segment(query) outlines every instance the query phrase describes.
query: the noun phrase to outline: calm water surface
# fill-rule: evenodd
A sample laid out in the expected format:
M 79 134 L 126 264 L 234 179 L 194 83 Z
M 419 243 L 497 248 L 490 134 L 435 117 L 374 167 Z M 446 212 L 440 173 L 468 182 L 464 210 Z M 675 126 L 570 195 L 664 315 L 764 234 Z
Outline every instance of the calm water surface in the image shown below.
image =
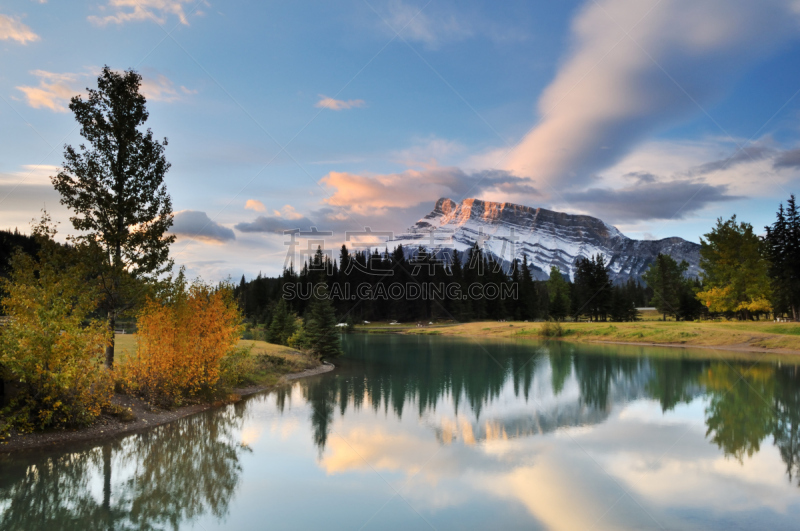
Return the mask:
M 0 459 L 0 530 L 33 529 L 441 529 L 800 529 L 800 490 L 797 477 L 800 454 L 800 372 L 797 365 L 731 357 L 715 351 L 691 352 L 672 349 L 523 342 L 518 343 L 435 337 L 347 335 L 345 341 L 346 356 L 333 373 L 297 382 L 280 392 L 256 396 L 235 405 L 101 445 Z

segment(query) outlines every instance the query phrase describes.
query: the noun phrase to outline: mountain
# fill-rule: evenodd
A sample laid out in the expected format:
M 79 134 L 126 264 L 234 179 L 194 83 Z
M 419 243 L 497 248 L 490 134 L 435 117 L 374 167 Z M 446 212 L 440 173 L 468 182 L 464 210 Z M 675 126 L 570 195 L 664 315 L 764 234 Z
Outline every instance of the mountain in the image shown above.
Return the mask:
M 630 278 L 639 279 L 659 253 L 670 255 L 677 261 L 686 260 L 690 265 L 688 274 L 696 277 L 699 273 L 699 245 L 677 237 L 654 240 L 634 240 L 623 235 L 617 228 L 591 216 L 570 214 L 508 203 L 489 202 L 476 199 L 466 199 L 459 203 L 446 198 L 437 200 L 434 210 L 404 232 L 388 242 L 390 248 L 401 244 L 412 254 L 420 247 L 444 253 L 447 248 L 465 252 L 480 240 L 484 241 L 484 249 L 507 264 L 515 257 L 522 259 L 523 254 L 527 255 L 534 277 L 543 280 L 548 278 L 551 265 L 558 266 L 560 270 L 574 280 L 575 263 L 579 257 L 588 257 L 600 253 L 606 256 L 613 282 L 624 282 Z

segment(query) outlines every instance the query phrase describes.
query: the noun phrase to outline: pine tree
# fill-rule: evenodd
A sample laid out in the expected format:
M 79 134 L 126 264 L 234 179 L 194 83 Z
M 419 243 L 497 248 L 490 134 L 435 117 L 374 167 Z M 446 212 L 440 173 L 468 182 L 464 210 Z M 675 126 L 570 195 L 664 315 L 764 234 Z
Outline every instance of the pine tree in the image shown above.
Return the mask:
M 569 287 L 567 282 L 557 266 L 551 266 L 550 277 L 548 282 L 549 300 L 549 318 L 559 321 L 563 320 L 570 312 L 569 303 Z
M 340 334 L 336 326 L 337 322 L 334 308 L 328 296 L 327 284 L 321 282 L 314 287 L 315 297 L 310 307 L 304 327 L 311 353 L 320 358 L 333 358 L 342 354 Z
M 642 276 L 643 280 L 653 289 L 654 294 L 651 302 L 663 316 L 664 321 L 669 314 L 679 319 L 680 303 L 680 298 L 685 282 L 684 275 L 688 269 L 689 265 L 685 260 L 679 264 L 670 256 L 659 253 L 656 259 Z
M 281 298 L 275 306 L 272 320 L 267 333 L 267 341 L 274 344 L 287 345 L 289 338 L 296 332 L 296 315 L 290 311 L 287 303 L 285 299 Z
M 599 254 L 590 258 L 581 258 L 576 262 L 575 283 L 575 291 L 577 308 L 574 313 L 586 315 L 593 321 L 605 320 L 611 306 L 611 282 L 603 254 Z
M 530 270 L 527 255 L 524 254 L 520 279 L 519 295 L 521 303 L 521 318 L 524 320 L 533 320 L 538 317 L 539 311 L 538 296 Z
M 795 321 L 799 319 L 800 305 L 800 214 L 797 207 L 795 196 L 791 195 L 787 203 L 787 210 L 781 204 L 776 215 L 776 222 L 771 226 L 766 226 L 765 251 L 770 261 L 769 272 L 773 290 L 772 302 L 776 313 L 790 313 Z

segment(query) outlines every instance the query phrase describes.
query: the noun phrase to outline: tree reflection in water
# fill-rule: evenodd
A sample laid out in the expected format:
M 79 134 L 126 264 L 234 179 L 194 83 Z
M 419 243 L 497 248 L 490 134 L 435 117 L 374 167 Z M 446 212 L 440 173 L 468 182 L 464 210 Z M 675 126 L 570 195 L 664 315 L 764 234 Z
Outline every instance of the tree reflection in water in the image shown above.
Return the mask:
M 4 458 L 0 467 L 0 530 L 29 529 L 97 529 L 124 530 L 177 529 L 181 523 L 208 513 L 222 519 L 240 478 L 239 452 L 247 449 L 234 440 L 235 431 L 241 426 L 243 406 L 237 405 L 218 412 L 198 414 L 146 432 L 84 451 L 64 453 L 55 457 Z M 102 493 L 95 492 L 99 482 L 103 484 Z
M 504 343 L 483 347 L 444 338 L 367 338 L 347 338 L 348 355 L 334 373 L 297 382 L 311 410 L 312 437 L 321 455 L 328 443 L 337 409 L 340 415 L 365 408 L 398 416 L 426 416 L 445 404 L 449 412 L 469 410 L 474 418 L 508 423 L 510 437 L 532 435 L 567 426 L 603 422 L 616 404 L 642 399 L 657 400 L 663 412 L 703 398 L 708 439 L 726 455 L 743 462 L 759 450 L 770 435 L 785 464 L 787 477 L 794 483 L 800 474 L 800 368 L 790 365 L 695 359 L 670 353 L 657 358 L 628 348 L 624 357 L 613 347 L 597 347 L 556 342 L 543 345 Z M 223 519 L 241 479 L 240 453 L 248 449 L 238 443 L 246 402 L 221 410 L 202 414 L 97 447 L 79 451 L 0 459 L 0 529 L 176 529 L 182 524 L 208 514 Z M 517 398 L 512 417 L 503 417 L 503 408 L 486 409 L 496 403 L 511 403 L 511 393 Z M 288 387 L 275 393 L 277 408 L 282 411 L 291 394 Z M 536 421 L 525 424 L 527 415 Z M 550 406 L 557 411 L 548 416 Z
M 534 386 L 534 374 L 549 372 L 549 378 L 540 380 L 537 385 L 548 384 L 553 396 L 559 396 L 572 379 L 578 390 L 580 409 L 601 412 L 583 418 L 602 422 L 613 404 L 642 398 L 658 400 L 664 413 L 704 395 L 708 399 L 705 417 L 708 439 L 729 456 L 741 461 L 759 450 L 761 444 L 771 435 L 785 463 L 790 480 L 800 473 L 800 367 L 765 363 L 756 364 L 680 357 L 660 357 L 616 355 L 614 347 L 590 347 L 565 343 L 554 343 L 541 346 L 510 343 L 494 343 L 486 349 L 456 341 L 419 339 L 415 343 L 408 339 L 381 338 L 380 349 L 373 346 L 374 339 L 368 336 L 347 339 L 348 359 L 358 363 L 345 364 L 332 375 L 302 382 L 304 396 L 312 408 L 311 421 L 314 440 L 321 455 L 328 440 L 336 408 L 343 416 L 350 407 L 356 411 L 367 405 L 375 410 L 392 411 L 401 418 L 409 403 L 416 404 L 418 417 L 434 411 L 441 401 L 452 401 L 456 411 L 466 405 L 479 420 L 483 409 L 498 399 L 507 382 L 511 384 L 514 394 L 528 402 Z M 557 427 L 577 425 L 582 421 L 560 414 Z

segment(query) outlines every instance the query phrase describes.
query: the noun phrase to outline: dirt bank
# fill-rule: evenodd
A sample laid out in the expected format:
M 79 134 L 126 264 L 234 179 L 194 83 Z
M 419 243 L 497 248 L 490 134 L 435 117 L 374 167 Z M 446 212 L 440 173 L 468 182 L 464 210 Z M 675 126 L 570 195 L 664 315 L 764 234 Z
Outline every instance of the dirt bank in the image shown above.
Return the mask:
M 63 430 L 25 434 L 13 434 L 4 444 L 0 445 L 0 454 L 9 454 L 34 449 L 53 448 L 70 443 L 98 441 L 124 434 L 136 433 L 204 411 L 226 405 L 231 402 L 218 402 L 210 404 L 196 404 L 170 410 L 155 410 L 139 398 L 118 394 L 112 399 L 112 403 L 130 409 L 135 417 L 134 421 L 124 422 L 112 415 L 102 415 L 93 425 L 75 430 Z M 321 374 L 331 371 L 336 367 L 324 361 L 320 366 L 300 372 L 287 374 L 283 376 L 277 385 L 259 385 L 236 389 L 231 392 L 238 397 L 234 401 L 242 397 L 269 390 L 289 381 Z

